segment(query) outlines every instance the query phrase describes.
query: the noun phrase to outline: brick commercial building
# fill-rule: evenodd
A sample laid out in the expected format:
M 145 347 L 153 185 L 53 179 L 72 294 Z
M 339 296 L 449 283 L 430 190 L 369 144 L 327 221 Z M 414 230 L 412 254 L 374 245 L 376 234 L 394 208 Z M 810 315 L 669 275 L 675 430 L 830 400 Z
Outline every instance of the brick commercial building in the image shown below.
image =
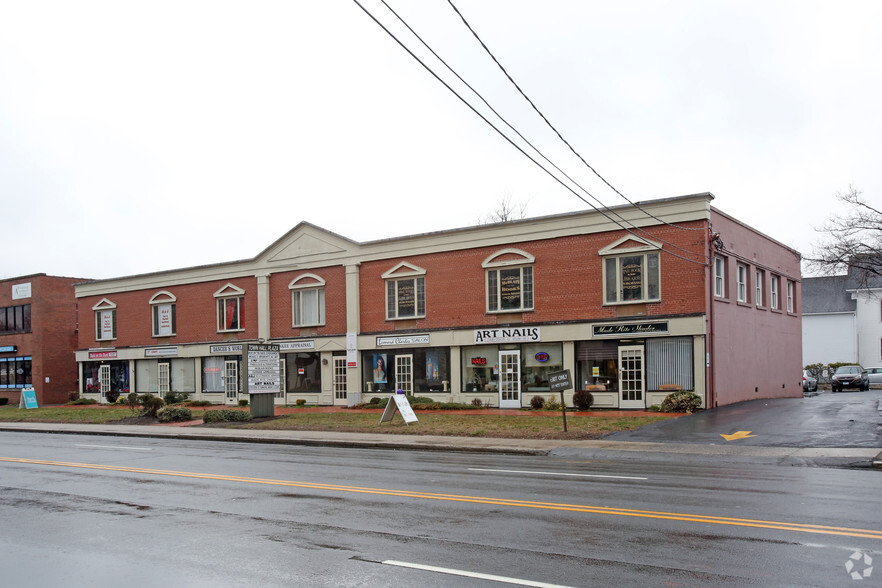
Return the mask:
M 0 280 L 0 396 L 15 404 L 19 403 L 22 387 L 33 386 L 39 404 L 61 404 L 70 400 L 70 394 L 77 391 L 77 366 L 73 355 L 77 345 L 77 314 L 74 284 L 84 279 L 49 276 L 45 273 Z
M 528 406 L 533 396 L 551 396 L 548 373 L 569 369 L 576 387 L 591 389 L 597 407 L 642 408 L 659 404 L 671 390 L 691 390 L 710 407 L 748 399 L 801 395 L 800 374 L 799 254 L 711 207 L 710 193 L 647 202 L 598 212 L 579 212 L 360 243 L 302 222 L 253 259 L 86 283 L 76 286 L 81 325 L 77 355 L 82 393 L 100 400 L 106 391 L 163 393 L 167 390 L 190 393 L 192 398 L 235 405 L 242 397 L 243 344 L 279 344 L 282 388 L 275 402 L 350 405 L 398 390 L 443 401 L 471 402 L 475 399 L 502 408 Z

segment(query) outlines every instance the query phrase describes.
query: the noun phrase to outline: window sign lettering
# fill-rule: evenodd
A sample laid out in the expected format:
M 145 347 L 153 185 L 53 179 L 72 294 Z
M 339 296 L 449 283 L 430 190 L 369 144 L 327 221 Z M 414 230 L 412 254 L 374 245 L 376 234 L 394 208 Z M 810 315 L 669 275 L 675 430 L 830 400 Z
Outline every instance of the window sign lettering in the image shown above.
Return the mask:
M 521 273 L 519 268 L 517 269 L 500 270 L 501 305 L 503 309 L 521 309 Z
M 157 318 L 157 335 L 162 336 L 168 336 L 173 334 L 172 321 L 172 304 L 162 304 L 156 306 Z
M 643 298 L 642 293 L 642 287 L 643 275 L 642 266 L 643 256 L 622 257 L 621 264 L 622 299 L 626 301 L 631 300 L 639 300 Z

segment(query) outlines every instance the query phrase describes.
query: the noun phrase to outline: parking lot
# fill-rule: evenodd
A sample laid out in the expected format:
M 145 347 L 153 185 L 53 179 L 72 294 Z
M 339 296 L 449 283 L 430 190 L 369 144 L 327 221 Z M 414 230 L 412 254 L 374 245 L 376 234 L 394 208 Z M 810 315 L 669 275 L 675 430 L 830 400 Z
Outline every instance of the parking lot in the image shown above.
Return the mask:
M 732 444 L 777 447 L 834 448 L 882 448 L 882 390 L 875 387 L 869 391 L 845 391 L 837 393 L 822 389 L 814 397 L 755 400 L 698 412 L 694 414 L 653 424 L 634 431 L 618 432 L 604 438 L 617 441 Z

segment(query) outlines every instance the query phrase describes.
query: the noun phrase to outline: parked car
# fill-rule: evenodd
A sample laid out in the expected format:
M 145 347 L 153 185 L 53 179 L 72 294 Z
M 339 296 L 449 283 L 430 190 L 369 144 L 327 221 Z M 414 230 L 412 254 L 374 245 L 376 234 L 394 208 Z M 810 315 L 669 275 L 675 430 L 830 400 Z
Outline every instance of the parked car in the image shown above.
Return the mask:
M 808 392 L 817 391 L 818 387 L 818 383 L 817 379 L 812 376 L 809 371 L 805 370 L 804 369 L 802 379 L 802 386 L 804 392 Z
M 867 371 L 870 384 L 882 384 L 882 367 L 870 367 L 865 371 Z
M 846 365 L 838 368 L 834 374 L 831 381 L 832 392 L 839 392 L 846 388 L 856 388 L 860 390 L 869 390 L 869 380 L 867 372 L 864 368 L 859 365 Z

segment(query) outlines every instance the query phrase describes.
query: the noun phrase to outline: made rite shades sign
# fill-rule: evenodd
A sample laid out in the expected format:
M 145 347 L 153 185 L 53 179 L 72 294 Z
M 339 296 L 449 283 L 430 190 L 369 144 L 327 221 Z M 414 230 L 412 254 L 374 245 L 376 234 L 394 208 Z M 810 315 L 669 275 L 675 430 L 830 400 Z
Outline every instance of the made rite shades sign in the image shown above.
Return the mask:
M 594 337 L 611 336 L 634 335 L 669 333 L 668 322 L 639 323 L 634 323 L 610 325 L 593 325 L 593 333 Z

